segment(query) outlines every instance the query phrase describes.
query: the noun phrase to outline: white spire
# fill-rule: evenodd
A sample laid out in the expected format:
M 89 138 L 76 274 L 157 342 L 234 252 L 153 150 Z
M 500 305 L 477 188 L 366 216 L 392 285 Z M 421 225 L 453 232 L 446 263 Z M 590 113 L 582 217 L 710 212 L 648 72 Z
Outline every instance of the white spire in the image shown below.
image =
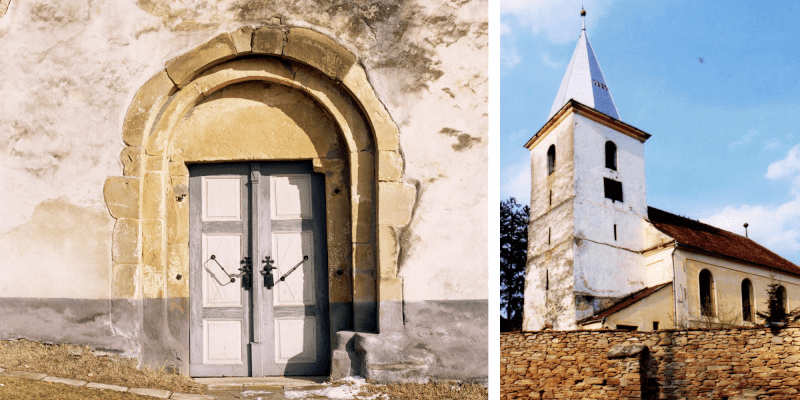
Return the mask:
M 585 31 L 585 12 L 582 8 L 581 14 L 584 19 L 583 28 L 580 35 L 577 46 L 573 54 L 548 117 L 550 118 L 565 104 L 572 99 L 614 118 L 619 119 L 618 113 L 599 66 Z

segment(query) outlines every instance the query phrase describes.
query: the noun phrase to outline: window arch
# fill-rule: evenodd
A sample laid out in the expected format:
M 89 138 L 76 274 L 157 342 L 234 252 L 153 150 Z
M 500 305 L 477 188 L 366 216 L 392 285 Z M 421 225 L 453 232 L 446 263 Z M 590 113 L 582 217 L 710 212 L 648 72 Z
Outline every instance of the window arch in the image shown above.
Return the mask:
M 749 279 L 743 279 L 741 286 L 742 308 L 742 315 L 743 321 L 753 322 L 754 318 L 753 295 L 753 288 L 752 284 Z
M 617 170 L 617 146 L 611 141 L 607 141 L 605 145 L 605 163 L 606 167 L 613 170 Z
M 710 271 L 705 269 L 700 272 L 699 279 L 700 305 L 702 316 L 707 316 L 711 317 L 715 316 L 715 309 L 713 287 L 714 286 L 713 277 Z
M 776 290 L 777 305 L 776 303 L 777 309 L 777 313 L 774 315 L 781 316 L 785 316 L 787 311 L 787 293 L 785 287 L 779 284 Z
M 554 171 L 556 163 L 556 152 L 555 145 L 551 145 L 548 150 L 547 153 L 547 157 L 548 175 L 551 175 Z

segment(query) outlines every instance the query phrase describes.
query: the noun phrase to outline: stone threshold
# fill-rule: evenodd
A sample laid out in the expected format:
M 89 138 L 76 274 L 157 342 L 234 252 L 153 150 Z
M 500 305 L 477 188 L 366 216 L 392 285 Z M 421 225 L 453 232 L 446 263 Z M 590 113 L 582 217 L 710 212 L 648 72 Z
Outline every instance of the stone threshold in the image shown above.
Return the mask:
M 312 386 L 317 386 L 328 381 L 328 376 L 277 376 L 273 377 L 235 377 L 213 378 L 194 378 L 195 381 L 207 386 L 208 390 L 250 390 L 286 388 L 298 388 Z
M 18 378 L 54 383 L 60 383 L 78 387 L 84 387 L 105 390 L 111 390 L 121 392 L 127 392 L 140 395 L 149 396 L 160 399 L 191 400 L 215 400 L 216 398 L 212 396 L 183 393 L 174 393 L 166 390 L 146 388 L 130 388 L 122 386 L 90 382 L 79 380 L 49 376 L 42 373 L 38 373 L 22 371 L 10 371 L 0 368 L 0 376 L 4 376 Z

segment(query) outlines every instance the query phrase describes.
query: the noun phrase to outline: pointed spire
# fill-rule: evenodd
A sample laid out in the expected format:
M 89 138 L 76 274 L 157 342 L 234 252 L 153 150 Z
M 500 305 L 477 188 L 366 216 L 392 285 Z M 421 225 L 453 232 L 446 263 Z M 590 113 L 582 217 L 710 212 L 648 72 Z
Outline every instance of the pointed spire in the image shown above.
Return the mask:
M 583 21 L 583 27 L 575 50 L 573 54 L 548 117 L 550 118 L 565 104 L 571 99 L 575 100 L 619 120 L 619 115 L 603 76 L 585 30 L 585 11 L 582 7 L 581 14 Z

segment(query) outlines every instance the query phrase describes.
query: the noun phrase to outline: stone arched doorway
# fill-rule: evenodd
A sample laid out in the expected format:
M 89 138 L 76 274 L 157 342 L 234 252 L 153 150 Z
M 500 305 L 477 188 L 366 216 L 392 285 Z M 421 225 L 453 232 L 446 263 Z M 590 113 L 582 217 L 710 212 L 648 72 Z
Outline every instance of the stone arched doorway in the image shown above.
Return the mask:
M 104 191 L 108 208 L 116 219 L 113 243 L 113 297 L 130 299 L 141 318 L 138 353 L 145 364 L 168 364 L 188 373 L 189 355 L 190 262 L 189 251 L 189 165 L 204 163 L 305 161 L 325 177 L 327 264 L 331 334 L 345 329 L 371 333 L 396 326 L 402 297 L 402 282 L 396 275 L 397 251 L 396 228 L 408 223 L 416 193 L 413 186 L 401 182 L 403 166 L 399 151 L 398 131 L 382 104 L 378 101 L 354 55 L 327 37 L 307 28 L 247 27 L 218 36 L 188 53 L 167 62 L 165 70 L 152 77 L 136 94 L 124 122 L 123 176 L 108 178 Z

